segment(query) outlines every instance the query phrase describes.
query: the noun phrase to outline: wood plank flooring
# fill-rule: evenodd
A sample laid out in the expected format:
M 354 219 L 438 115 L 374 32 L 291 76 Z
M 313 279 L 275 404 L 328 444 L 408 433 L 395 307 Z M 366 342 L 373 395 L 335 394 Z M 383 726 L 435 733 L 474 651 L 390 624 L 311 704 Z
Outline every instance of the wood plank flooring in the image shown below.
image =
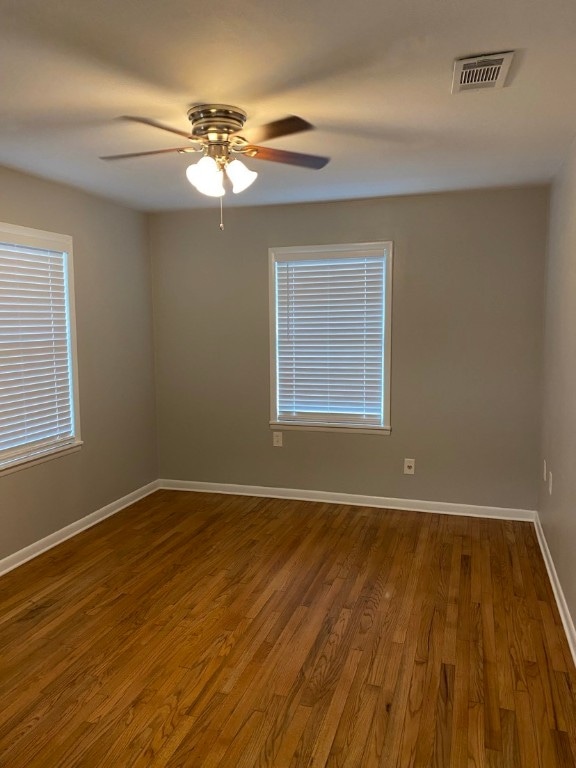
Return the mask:
M 0 579 L 0 765 L 4 768 L 252 767 L 375 768 L 573 768 L 576 764 L 576 675 L 532 524 L 246 497 L 159 491 Z

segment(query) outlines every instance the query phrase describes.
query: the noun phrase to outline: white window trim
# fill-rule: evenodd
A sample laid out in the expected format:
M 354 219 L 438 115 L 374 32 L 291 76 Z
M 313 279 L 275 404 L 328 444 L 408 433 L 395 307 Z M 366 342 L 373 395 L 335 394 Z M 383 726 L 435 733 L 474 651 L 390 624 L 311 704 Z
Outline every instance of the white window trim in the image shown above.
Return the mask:
M 392 292 L 393 258 L 393 241 L 376 241 L 375 242 L 304 246 L 269 247 L 269 306 L 270 370 L 270 428 L 276 430 L 299 430 L 346 433 L 387 435 L 391 434 L 391 421 L 390 414 L 391 392 Z M 383 426 L 369 427 L 315 423 L 291 423 L 277 420 L 277 358 L 275 265 L 278 255 L 290 260 L 307 259 L 316 256 L 350 253 L 352 251 L 371 252 L 379 255 L 384 252 L 385 258 L 384 350 L 383 355 L 384 372 L 383 379 L 384 392 L 383 403 Z
M 74 424 L 74 435 L 69 439 L 58 444 L 51 444 L 32 447 L 27 453 L 0 461 L 0 476 L 14 472 L 79 450 L 83 443 L 81 439 L 80 424 L 76 330 L 75 299 L 73 259 L 73 242 L 71 236 L 0 222 L 0 242 L 26 247 L 58 251 L 66 254 L 65 267 L 69 323 L 69 341 L 70 367 L 72 383 L 72 401 Z

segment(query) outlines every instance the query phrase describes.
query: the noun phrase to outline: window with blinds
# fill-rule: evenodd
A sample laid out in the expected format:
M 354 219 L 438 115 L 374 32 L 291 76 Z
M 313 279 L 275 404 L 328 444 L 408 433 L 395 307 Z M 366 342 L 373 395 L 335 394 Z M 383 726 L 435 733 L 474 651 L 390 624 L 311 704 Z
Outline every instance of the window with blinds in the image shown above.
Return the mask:
M 389 407 L 392 243 L 376 243 L 270 249 L 272 396 L 271 426 L 293 426 L 323 429 L 360 429 L 390 432 Z
M 75 393 L 75 368 L 71 266 L 72 242 L 69 237 L 0 223 L 0 471 L 25 462 L 41 460 L 52 454 L 80 445 Z

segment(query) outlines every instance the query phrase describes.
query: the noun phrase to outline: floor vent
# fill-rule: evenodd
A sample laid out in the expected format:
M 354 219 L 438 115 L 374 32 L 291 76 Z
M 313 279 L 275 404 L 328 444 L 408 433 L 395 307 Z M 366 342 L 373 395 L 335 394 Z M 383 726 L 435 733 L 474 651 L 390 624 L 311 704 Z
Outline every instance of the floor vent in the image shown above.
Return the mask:
M 452 93 L 457 93 L 461 91 L 503 87 L 514 55 L 513 51 L 499 53 L 485 54 L 478 56 L 464 58 L 455 60 L 452 88 Z

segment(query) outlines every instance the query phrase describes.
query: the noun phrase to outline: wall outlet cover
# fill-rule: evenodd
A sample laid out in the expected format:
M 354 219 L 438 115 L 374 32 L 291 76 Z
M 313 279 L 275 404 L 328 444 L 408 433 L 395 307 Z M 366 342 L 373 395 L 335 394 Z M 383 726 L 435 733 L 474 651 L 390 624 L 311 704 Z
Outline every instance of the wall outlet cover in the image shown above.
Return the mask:
M 413 475 L 414 475 L 415 471 L 415 460 L 410 458 L 405 458 L 404 461 L 404 474 Z

